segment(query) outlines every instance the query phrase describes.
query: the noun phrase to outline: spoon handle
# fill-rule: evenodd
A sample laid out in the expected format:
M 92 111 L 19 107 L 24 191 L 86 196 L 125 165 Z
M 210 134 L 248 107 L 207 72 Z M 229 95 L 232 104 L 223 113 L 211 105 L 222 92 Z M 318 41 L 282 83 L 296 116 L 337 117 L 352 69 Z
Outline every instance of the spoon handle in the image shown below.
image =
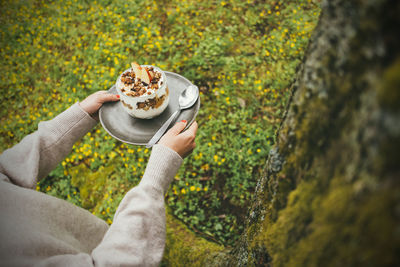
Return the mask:
M 153 146 L 163 135 L 168 128 L 172 121 L 174 121 L 180 111 L 180 109 L 179 109 L 175 111 L 171 116 L 160 128 L 154 135 L 147 144 L 145 148 L 149 148 Z

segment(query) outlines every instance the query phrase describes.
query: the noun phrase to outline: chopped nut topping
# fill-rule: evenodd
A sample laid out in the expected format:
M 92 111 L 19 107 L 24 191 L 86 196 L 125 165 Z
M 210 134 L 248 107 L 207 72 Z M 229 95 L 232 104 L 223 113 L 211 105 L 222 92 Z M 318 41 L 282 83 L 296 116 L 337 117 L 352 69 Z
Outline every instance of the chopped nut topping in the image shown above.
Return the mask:
M 137 103 L 137 107 L 138 109 L 142 109 L 146 111 L 150 109 L 151 108 L 157 108 L 162 105 L 166 97 L 166 95 L 162 95 L 161 97 L 157 97 L 150 99 L 148 99 L 144 102 L 139 102 Z
M 130 72 L 123 73 L 121 77 L 121 80 L 124 84 L 129 85 L 134 83 L 135 79 L 135 75 L 133 71 L 128 71 Z
M 132 69 L 126 72 L 121 75 L 121 82 L 125 85 L 126 89 L 121 90 L 128 96 L 137 97 L 146 94 L 151 95 L 151 92 L 148 92 L 147 89 L 151 89 L 155 90 L 159 89 L 159 83 L 160 80 L 162 76 L 161 72 L 157 71 L 152 67 L 148 68 L 146 67 L 151 77 L 151 81 L 150 84 L 148 84 L 142 81 L 139 77 L 135 77 L 134 71 Z M 162 85 L 163 82 L 160 83 Z

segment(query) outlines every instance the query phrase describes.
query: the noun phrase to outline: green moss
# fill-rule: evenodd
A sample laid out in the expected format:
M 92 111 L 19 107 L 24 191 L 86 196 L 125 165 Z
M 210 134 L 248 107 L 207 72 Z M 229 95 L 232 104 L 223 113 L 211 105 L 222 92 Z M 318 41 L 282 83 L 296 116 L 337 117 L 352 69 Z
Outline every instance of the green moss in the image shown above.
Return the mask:
M 396 262 L 396 244 L 399 240 L 399 235 L 393 236 L 396 231 L 396 227 L 392 212 L 395 204 L 396 198 L 393 190 L 387 189 L 362 196 L 355 193 L 353 185 L 340 182 L 340 178 L 335 180 L 340 183 L 331 187 L 328 194 L 322 197 L 320 203 L 313 203 L 313 221 L 310 225 L 309 234 L 304 237 L 289 251 L 291 255 L 290 260 L 286 266 L 320 266 L 323 262 L 325 266 L 394 266 Z
M 77 166 L 70 169 L 71 181 L 71 185 L 78 188 L 81 196 L 81 204 L 83 208 L 90 209 L 94 208 L 100 201 L 103 197 L 103 193 L 105 189 L 105 184 L 108 178 L 110 177 L 114 170 L 114 168 L 112 165 L 105 167 L 101 167 L 95 172 L 92 171 L 84 165 L 82 164 Z
M 227 259 L 228 255 L 224 247 L 213 242 L 205 240 L 204 238 L 197 236 L 182 223 L 172 216 L 167 209 L 167 235 L 166 246 L 162 266 L 222 266 Z
M 379 103 L 383 111 L 382 114 L 382 118 L 385 129 L 385 135 L 379 147 L 381 157 L 373 163 L 380 173 L 396 173 L 399 165 L 398 160 L 398 152 L 400 149 L 400 145 L 399 124 L 395 121 L 398 121 L 400 108 L 400 57 L 396 57 L 398 58 L 387 68 L 383 74 L 381 85 L 377 87 L 378 89 L 377 94 Z
M 357 183 L 347 183 L 343 177 L 337 177 L 332 179 L 328 187 L 324 188 L 316 179 L 302 182 L 288 195 L 286 207 L 279 212 L 278 219 L 274 222 L 267 218 L 263 221 L 258 235 L 253 235 L 254 240 L 249 247 L 250 252 L 265 247 L 271 259 L 272 266 L 391 266 L 397 264 L 398 245 L 400 238 L 400 233 L 395 222 L 396 205 L 400 199 L 400 190 L 390 188 L 383 188 L 374 192 L 359 192 Z M 252 258 L 250 253 L 249 262 L 255 265 L 258 259 Z
M 379 102 L 383 108 L 391 110 L 400 110 L 400 104 L 399 106 L 400 100 L 400 57 L 398 57 L 391 66 L 389 66 L 383 75 L 382 85 L 378 87 L 378 98 Z
M 316 188 L 314 182 L 302 182 L 297 188 L 289 194 L 286 208 L 282 209 L 278 214 L 278 218 L 276 222 L 272 222 L 268 219 L 264 220 L 262 227 L 265 230 L 256 237 L 255 242 L 257 246 L 261 245 L 266 248 L 270 255 L 275 266 L 283 266 L 290 258 L 289 250 L 306 231 L 312 218 L 311 209 L 313 200 L 315 197 L 315 192 Z

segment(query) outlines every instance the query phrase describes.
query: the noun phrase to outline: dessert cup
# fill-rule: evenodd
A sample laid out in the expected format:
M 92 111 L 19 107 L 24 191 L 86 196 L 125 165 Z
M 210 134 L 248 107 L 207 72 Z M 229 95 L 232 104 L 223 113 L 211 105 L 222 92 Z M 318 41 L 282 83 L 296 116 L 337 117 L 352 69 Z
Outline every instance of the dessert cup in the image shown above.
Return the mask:
M 161 74 L 160 80 L 158 82 L 158 89 L 148 88 L 147 87 L 146 92 L 140 95 L 133 96 L 130 92 L 130 86 L 121 81 L 122 74 L 132 71 L 131 68 L 124 71 L 118 78 L 116 84 L 116 89 L 120 97 L 120 102 L 124 110 L 130 115 L 135 118 L 144 119 L 150 119 L 155 117 L 161 114 L 165 110 L 168 105 L 169 101 L 169 90 L 167 85 L 166 76 L 164 72 L 159 68 L 154 66 L 148 65 L 141 65 L 142 68 L 153 68 L 155 72 L 160 72 Z

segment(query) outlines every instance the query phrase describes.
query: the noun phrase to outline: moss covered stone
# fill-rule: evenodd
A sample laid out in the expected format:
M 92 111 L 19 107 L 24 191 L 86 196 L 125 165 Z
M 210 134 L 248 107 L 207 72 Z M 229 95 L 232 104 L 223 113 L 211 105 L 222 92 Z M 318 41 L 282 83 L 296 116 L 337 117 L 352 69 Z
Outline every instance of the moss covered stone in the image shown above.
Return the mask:
M 322 2 L 323 12 L 310 44 L 304 63 L 292 88 L 293 92 L 285 118 L 277 134 L 277 143 L 269 157 L 264 174 L 260 180 L 247 223 L 247 230 L 232 255 L 230 266 L 395 266 L 400 264 L 400 182 L 398 178 L 400 173 L 400 135 L 399 60 L 400 44 L 396 28 L 400 25 L 400 3 L 393 1 L 349 1 L 333 0 Z

